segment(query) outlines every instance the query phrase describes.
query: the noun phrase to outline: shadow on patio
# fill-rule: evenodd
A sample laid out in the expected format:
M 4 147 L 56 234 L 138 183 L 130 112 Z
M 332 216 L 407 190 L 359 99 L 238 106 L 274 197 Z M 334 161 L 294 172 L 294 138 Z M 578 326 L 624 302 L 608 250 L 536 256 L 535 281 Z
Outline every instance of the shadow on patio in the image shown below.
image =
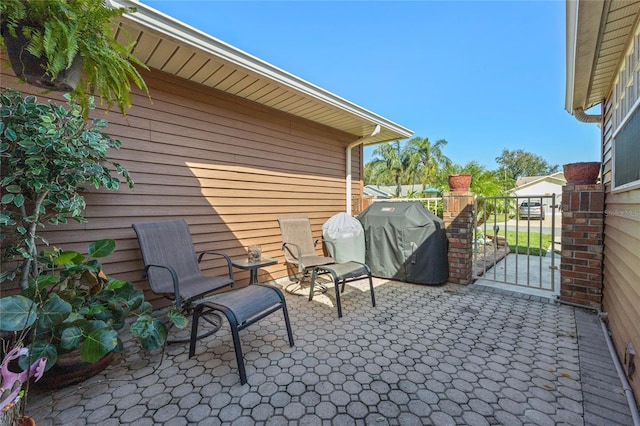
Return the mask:
M 241 333 L 249 383 L 241 387 L 227 323 L 217 334 L 200 342 L 194 358 L 188 359 L 188 345 L 169 345 L 165 355 L 140 353 L 134 345 L 126 344 L 126 352 L 101 374 L 77 386 L 53 392 L 31 393 L 28 410 L 41 425 L 130 424 L 142 425 L 231 424 L 401 424 L 569 424 L 632 423 L 621 387 L 612 363 L 599 327 L 587 326 L 597 324 L 597 316 L 580 309 L 475 286 L 424 286 L 376 279 L 377 308 L 372 308 L 366 281 L 351 283 L 342 297 L 344 318 L 338 319 L 331 292 L 310 302 L 304 297 L 287 295 L 296 346 L 289 348 L 281 315 L 271 315 Z M 590 406 L 585 388 L 600 383 L 603 408 Z M 598 372 L 585 371 L 584 356 L 598 361 Z M 579 335 L 592 344 L 584 350 Z

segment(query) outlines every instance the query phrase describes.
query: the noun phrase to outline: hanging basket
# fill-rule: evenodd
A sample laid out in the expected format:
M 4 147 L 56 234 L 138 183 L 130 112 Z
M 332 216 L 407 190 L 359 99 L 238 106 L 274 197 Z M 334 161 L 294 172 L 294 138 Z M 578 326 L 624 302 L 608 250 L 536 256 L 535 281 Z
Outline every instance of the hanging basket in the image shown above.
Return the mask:
M 2 28 L 2 33 L 10 62 L 13 70 L 17 77 L 31 85 L 53 91 L 70 92 L 74 90 L 79 83 L 81 77 L 83 64 L 80 55 L 76 55 L 72 63 L 71 67 L 58 73 L 56 79 L 52 79 L 51 75 L 47 74 L 46 69 L 47 62 L 45 57 L 37 57 L 31 54 L 27 49 L 29 41 L 22 33 L 20 28 L 16 29 L 16 37 L 13 37 L 6 28 Z
M 448 180 L 449 187 L 452 192 L 468 192 L 471 184 L 472 176 L 471 174 L 456 174 L 454 175 L 449 175 Z
M 596 183 L 600 172 L 601 164 L 600 162 L 578 162 L 576 163 L 571 163 L 563 165 L 563 170 L 564 176 L 567 181 L 567 184 L 572 185 L 587 185 Z

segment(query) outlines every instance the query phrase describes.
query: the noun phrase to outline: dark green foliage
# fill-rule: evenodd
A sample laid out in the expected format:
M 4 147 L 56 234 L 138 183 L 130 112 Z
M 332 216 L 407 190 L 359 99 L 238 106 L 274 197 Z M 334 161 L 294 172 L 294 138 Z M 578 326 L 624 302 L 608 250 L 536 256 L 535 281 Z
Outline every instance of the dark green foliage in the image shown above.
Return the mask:
M 96 241 L 88 247 L 88 258 L 81 253 L 57 248 L 38 250 L 37 245 L 49 245 L 38 233 L 46 226 L 66 223 L 69 218 L 84 223 L 83 211 L 86 205 L 82 192 L 89 187 L 117 190 L 120 186 L 119 174 L 132 189 L 133 183 L 126 169 L 116 163 L 107 160 L 108 150 L 120 148 L 120 142 L 102 132 L 108 123 L 104 120 L 84 121 L 80 107 L 70 101 L 70 109 L 52 103 L 42 104 L 33 96 L 24 96 L 13 90 L 3 88 L 0 92 L 0 167 L 2 171 L 0 224 L 2 228 L 2 267 L 0 282 L 19 279 L 21 294 L 0 298 L 0 330 L 10 332 L 12 337 L 9 345 L 29 345 L 31 360 L 44 356 L 48 358 L 47 367 L 55 364 L 59 354 L 78 349 L 84 361 L 95 362 L 111 351 L 119 351 L 123 347 L 118 332 L 125 327 L 128 316 L 135 316 L 131 331 L 146 349 L 160 348 L 166 340 L 167 328 L 163 322 L 152 316 L 151 305 L 144 300 L 144 294 L 131 283 L 107 277 L 98 259 L 109 255 L 115 251 L 115 241 L 110 239 Z M 177 326 L 184 327 L 186 320 L 179 312 L 170 311 L 168 316 Z M 24 369 L 29 363 L 25 356 L 19 361 Z M 89 99 L 88 107 L 93 109 L 93 100 Z
M 545 176 L 556 172 L 560 169 L 558 165 L 551 165 L 540 156 L 520 149 L 511 151 L 507 149 L 503 149 L 501 155 L 495 158 L 499 166 L 499 174 L 505 181 L 506 188 L 514 188 L 516 179 L 520 177 L 535 176 Z
M 1 89 L 0 96 L 0 165 L 2 171 L 0 224 L 2 228 L 2 262 L 23 261 L 18 271 L 4 268 L 0 276 L 0 283 L 6 279 L 14 279 L 16 272 L 35 273 L 36 246 L 41 240 L 38 233 L 47 224 L 66 223 L 68 218 L 81 222 L 85 221 L 83 214 L 86 204 L 82 192 L 87 186 L 117 190 L 121 180 L 114 174 L 120 174 L 132 189 L 133 183 L 127 170 L 119 164 L 107 160 L 108 149 L 120 149 L 121 142 L 102 132 L 108 124 L 106 120 L 100 119 L 85 121 L 79 106 L 71 102 L 69 109 L 51 102 L 39 104 L 34 96 L 22 96 L 19 92 L 9 89 Z M 24 274 L 21 280 L 22 289 L 26 287 L 27 278 Z M 94 108 L 92 100 L 87 107 Z
M 98 94 L 110 109 L 115 104 L 124 115 L 126 108 L 131 106 L 130 94 L 132 82 L 141 89 L 148 92 L 146 85 L 134 64 L 146 69 L 148 68 L 132 55 L 133 43 L 124 47 L 114 39 L 113 24 L 117 18 L 127 13 L 135 12 L 135 9 L 120 8 L 112 9 L 105 6 L 104 0 L 1 0 L 0 5 L 0 15 L 2 24 L 14 37 L 18 31 L 31 41 L 26 49 L 36 57 L 47 57 L 47 73 L 54 78 L 62 71 L 69 67 L 78 53 L 83 60 L 83 74 L 79 85 L 70 95 L 80 106 L 86 119 L 90 103 L 89 95 Z
M 0 308 L 3 313 L 0 323 L 0 330 L 19 332 L 17 340 L 29 342 L 30 360 L 43 356 L 48 358 L 47 369 L 56 363 L 59 354 L 78 349 L 83 360 L 95 363 L 111 351 L 118 352 L 123 348 L 118 332 L 125 327 L 127 318 L 133 315 L 135 319 L 129 328 L 145 349 L 154 349 L 162 347 L 167 337 L 167 327 L 161 320 L 152 316 L 151 304 L 144 301 L 144 294 L 131 283 L 109 277 L 105 274 L 101 264 L 96 258 L 110 255 L 115 249 L 115 241 L 108 239 L 95 242 L 89 248 L 89 258 L 78 252 L 55 249 L 40 252 L 39 264 L 43 266 L 40 273 L 21 294 L 0 298 Z M 170 310 L 168 317 L 179 327 L 186 326 L 186 318 L 174 310 Z M 20 359 L 21 368 L 25 368 L 30 364 L 27 356 Z

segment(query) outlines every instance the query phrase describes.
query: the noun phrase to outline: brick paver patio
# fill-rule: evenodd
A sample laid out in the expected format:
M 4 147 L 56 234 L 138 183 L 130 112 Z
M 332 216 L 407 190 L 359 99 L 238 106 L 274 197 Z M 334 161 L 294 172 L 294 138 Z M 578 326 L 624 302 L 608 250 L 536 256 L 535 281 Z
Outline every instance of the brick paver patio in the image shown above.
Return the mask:
M 342 298 L 344 317 L 338 320 L 331 290 L 310 302 L 304 297 L 287 295 L 296 346 L 289 348 L 281 314 L 274 314 L 241 332 L 249 383 L 241 387 L 227 323 L 217 334 L 199 342 L 195 358 L 188 359 L 188 345 L 171 345 L 162 353 L 148 354 L 127 343 L 126 350 L 105 372 L 79 385 L 57 391 L 31 392 L 28 412 L 36 418 L 38 425 L 200 425 L 234 424 L 375 425 L 465 424 L 474 425 L 632 424 L 630 414 L 601 332 L 594 314 L 544 299 L 501 291 L 485 291 L 481 286 L 424 286 L 376 279 L 377 306 L 373 309 L 365 281 L 350 284 Z M 591 343 L 586 351 L 581 348 L 584 342 Z

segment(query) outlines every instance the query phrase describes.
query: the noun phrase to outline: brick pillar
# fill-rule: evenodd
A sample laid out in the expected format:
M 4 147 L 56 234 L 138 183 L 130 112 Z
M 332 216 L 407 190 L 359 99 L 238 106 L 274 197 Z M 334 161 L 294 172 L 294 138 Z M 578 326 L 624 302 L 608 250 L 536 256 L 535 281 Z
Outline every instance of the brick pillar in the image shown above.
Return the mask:
M 560 271 L 561 279 L 560 300 L 591 308 L 600 309 L 602 301 L 603 269 L 603 234 L 604 212 L 604 187 L 601 183 L 590 185 L 567 185 L 563 187 L 562 200 L 562 247 Z
M 472 245 L 474 220 L 473 215 L 475 198 L 473 192 L 443 192 L 443 218 L 445 225 L 448 242 L 449 282 L 460 284 L 468 284 L 472 281 L 473 261 Z

